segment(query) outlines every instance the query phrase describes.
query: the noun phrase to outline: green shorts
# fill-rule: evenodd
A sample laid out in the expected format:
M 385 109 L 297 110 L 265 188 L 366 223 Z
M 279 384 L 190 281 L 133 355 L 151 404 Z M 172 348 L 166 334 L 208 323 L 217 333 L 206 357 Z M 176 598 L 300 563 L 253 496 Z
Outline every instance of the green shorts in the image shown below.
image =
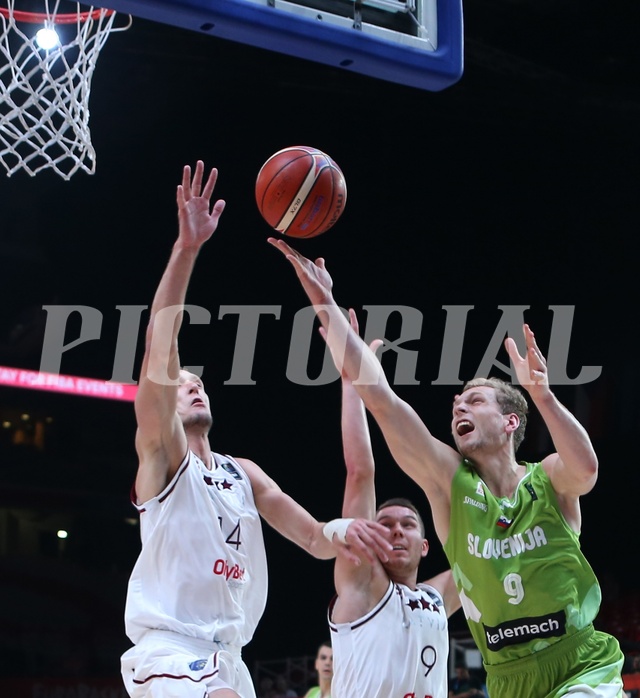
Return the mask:
M 624 698 L 621 674 L 624 657 L 617 640 L 612 636 L 596 630 L 590 626 L 572 636 L 524 658 L 498 665 L 485 665 L 487 676 L 486 684 L 489 696 L 495 698 L 559 698 L 566 695 L 575 698 Z

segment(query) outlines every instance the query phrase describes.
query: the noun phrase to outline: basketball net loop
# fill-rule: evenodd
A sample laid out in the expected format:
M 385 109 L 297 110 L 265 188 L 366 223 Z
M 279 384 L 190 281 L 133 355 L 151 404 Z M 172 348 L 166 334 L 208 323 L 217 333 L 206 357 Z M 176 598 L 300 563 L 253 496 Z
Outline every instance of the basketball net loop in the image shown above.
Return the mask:
M 84 11 L 78 2 L 66 3 L 76 8 L 76 12 L 58 13 L 60 0 L 56 0 L 51 10 L 49 0 L 42 0 L 45 12 L 25 12 L 15 8 L 15 0 L 0 0 L 4 4 L 0 8 L 0 160 L 10 176 L 22 169 L 32 176 L 45 169 L 52 169 L 67 181 L 79 168 L 92 175 L 95 171 L 96 160 L 89 127 L 89 100 L 92 76 L 99 53 L 111 32 L 127 30 L 131 25 L 132 19 L 123 27 L 114 27 L 116 14 L 113 10 L 91 7 Z M 59 27 L 60 42 L 53 48 L 40 48 L 34 36 L 42 27 L 53 28 Z

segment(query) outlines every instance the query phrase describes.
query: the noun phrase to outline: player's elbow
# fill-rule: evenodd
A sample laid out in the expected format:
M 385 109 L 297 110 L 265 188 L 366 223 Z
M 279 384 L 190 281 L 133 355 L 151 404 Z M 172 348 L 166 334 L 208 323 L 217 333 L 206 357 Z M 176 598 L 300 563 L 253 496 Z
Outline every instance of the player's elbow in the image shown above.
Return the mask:
M 573 487 L 579 495 L 583 495 L 589 493 L 594 487 L 597 481 L 598 475 L 598 462 L 597 458 L 594 454 L 593 457 L 583 459 L 579 464 L 579 468 L 573 471 Z
M 599 465 L 597 457 L 596 458 L 595 453 L 592 458 L 588 461 L 584 468 L 583 475 L 584 476 L 585 488 L 587 488 L 587 491 L 591 490 L 595 485 L 598 477 L 599 469 Z
M 591 483 L 591 485 L 595 484 L 598 475 L 599 467 L 599 462 L 595 452 L 591 447 L 580 457 L 580 473 L 579 477 L 587 484 Z

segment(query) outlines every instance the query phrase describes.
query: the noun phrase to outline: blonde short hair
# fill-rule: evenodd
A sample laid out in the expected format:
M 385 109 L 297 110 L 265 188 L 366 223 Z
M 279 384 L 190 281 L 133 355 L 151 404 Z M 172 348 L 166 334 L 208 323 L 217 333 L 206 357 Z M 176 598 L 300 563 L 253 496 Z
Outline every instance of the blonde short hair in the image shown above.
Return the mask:
M 503 415 L 514 413 L 518 416 L 520 424 L 513 435 L 514 451 L 516 453 L 524 438 L 527 421 L 528 408 L 528 404 L 522 392 L 511 384 L 498 378 L 475 378 L 466 382 L 463 387 L 462 393 L 474 387 L 489 387 L 494 389 L 497 401 Z

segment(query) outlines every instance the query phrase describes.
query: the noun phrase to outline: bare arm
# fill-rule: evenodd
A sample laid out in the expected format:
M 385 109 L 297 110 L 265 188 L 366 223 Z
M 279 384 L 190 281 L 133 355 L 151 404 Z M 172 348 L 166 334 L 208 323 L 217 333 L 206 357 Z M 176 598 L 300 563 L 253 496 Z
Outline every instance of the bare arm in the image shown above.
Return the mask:
M 371 446 L 370 435 L 364 403 L 349 378 L 344 374 L 342 378 L 341 429 L 344 460 L 346 469 L 346 476 L 342 515 L 346 517 L 360 517 L 370 519 L 375 518 L 376 503 L 375 484 L 375 463 Z M 358 333 L 358 324 L 355 312 L 352 308 L 349 312 L 351 327 Z
M 342 516 L 347 517 L 359 517 L 371 519 L 375 517 L 376 500 L 374 479 L 375 469 L 366 412 L 363 402 L 348 378 L 342 378 L 342 432 L 343 452 L 347 474 L 343 499 Z
M 544 421 L 552 438 L 556 452 L 544 458 L 542 463 L 551 480 L 566 518 L 575 530 L 579 531 L 581 522 L 578 498 L 592 489 L 597 479 L 598 461 L 590 439 L 585 429 L 552 392 L 549 385 L 546 361 L 537 344 L 533 333 L 527 324 L 523 328 L 526 344 L 526 352 L 524 357 L 520 356 L 514 340 L 510 338 L 506 338 L 505 345 L 521 385 L 526 389 Z
M 343 451 L 346 473 L 342 515 L 346 517 L 362 517 L 374 520 L 376 508 L 375 479 L 375 464 L 372 451 L 366 410 L 361 398 L 347 375 L 342 374 L 341 424 Z M 335 590 L 338 597 L 333 609 L 332 619 L 336 622 L 354 621 L 368 613 L 383 596 L 389 585 L 389 578 L 379 559 L 374 556 L 360 565 L 355 565 L 344 556 L 339 555 L 335 560 L 334 575 Z M 358 324 L 355 312 L 351 309 L 349 313 L 349 322 L 354 331 L 358 335 Z M 326 339 L 326 332 L 321 327 L 321 334 Z
M 391 546 L 388 541 L 388 531 L 382 526 L 374 522 L 357 519 L 350 524 L 346 534 L 346 545 L 334 539 L 331 543 L 323 534 L 324 523 L 318 521 L 305 509 L 281 489 L 257 464 L 250 460 L 237 458 L 249 476 L 257 508 L 261 516 L 279 533 L 315 557 L 321 559 L 333 559 L 339 551 L 354 563 L 359 564 L 364 560 L 369 560 L 378 555 L 386 559 Z
M 461 458 L 455 450 L 434 437 L 411 406 L 397 396 L 389 384 L 378 360 L 373 352 L 351 327 L 332 295 L 332 281 L 322 259 L 312 262 L 294 250 L 282 240 L 270 238 L 269 242 L 289 260 L 317 314 L 325 333 L 325 337 L 338 371 L 349 378 L 381 429 L 392 454 L 401 469 L 421 487 L 429 499 L 438 536 L 444 543 L 448 534 L 450 506 L 450 484 Z
M 344 456 L 347 474 L 343 504 L 343 517 L 361 516 L 367 518 L 374 518 L 376 509 L 375 478 L 375 467 L 366 415 L 362 401 L 348 378 L 342 377 L 342 427 Z M 333 611 L 333 619 L 337 622 L 355 620 L 364 616 L 379 602 L 388 588 L 389 575 L 378 561 L 369 566 L 365 564 L 356 567 L 342 556 L 338 556 L 335 563 L 334 579 L 338 598 Z M 441 593 L 448 618 L 460 608 L 461 604 L 452 573 L 448 570 L 426 581 Z M 355 313 L 351 308 L 349 312 L 351 328 L 358 334 L 358 325 Z M 375 353 L 375 345 L 371 348 Z
M 198 160 L 192 181 L 190 166 L 184 166 L 182 182 L 177 189 L 179 233 L 152 303 L 135 407 L 137 423 L 136 446 L 139 462 L 136 484 L 136 492 L 139 502 L 146 501 L 160 492 L 175 472 L 187 452 L 187 442 L 183 427 L 176 413 L 177 389 L 180 364 L 178 350 L 178 335 L 182 321 L 184 305 L 187 289 L 199 251 L 215 230 L 225 205 L 224 201 L 218 200 L 210 212 L 210 201 L 217 178 L 217 169 L 212 169 L 203 189 L 202 184 L 204 164 Z

